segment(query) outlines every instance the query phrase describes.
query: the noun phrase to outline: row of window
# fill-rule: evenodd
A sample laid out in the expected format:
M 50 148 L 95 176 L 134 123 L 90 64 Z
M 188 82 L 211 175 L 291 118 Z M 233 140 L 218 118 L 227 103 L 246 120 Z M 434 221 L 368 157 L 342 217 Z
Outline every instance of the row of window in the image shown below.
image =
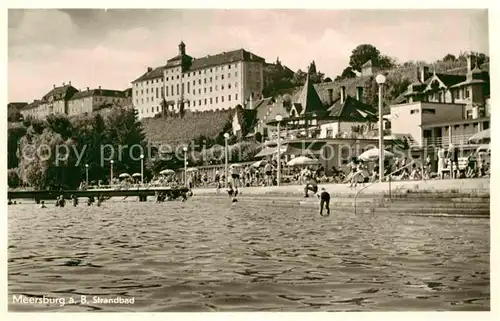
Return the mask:
M 157 99 L 164 96 L 164 91 L 163 87 L 157 87 L 151 89 L 151 96 L 152 94 L 151 100 L 153 100 L 155 95 Z M 180 95 L 180 87 L 183 94 L 185 93 L 184 84 L 178 85 L 180 84 L 176 84 L 176 95 Z M 170 85 L 170 95 L 174 95 L 174 85 Z M 190 94 L 191 92 L 191 88 L 190 83 L 187 83 L 187 93 Z M 165 97 L 169 97 L 169 88 L 167 85 L 165 88 L 166 90 Z M 213 93 L 213 88 L 211 85 L 208 89 L 209 89 L 209 93 Z M 232 85 L 230 82 L 227 86 L 227 89 L 232 89 Z M 203 94 L 207 94 L 207 87 L 203 88 Z M 234 82 L 234 88 L 238 88 L 238 82 Z M 225 90 L 225 86 L 221 84 L 220 90 Z M 219 85 L 215 85 L 215 91 L 219 90 Z M 192 93 L 196 95 L 196 90 L 194 87 Z M 149 90 L 146 88 L 145 93 L 149 95 Z M 201 88 L 198 88 L 198 94 L 201 94 Z M 136 90 L 136 96 L 139 96 L 139 92 L 140 91 Z M 141 88 L 141 95 L 144 94 L 144 90 Z M 149 101 L 149 97 L 146 97 L 146 100 Z
M 224 103 L 224 100 L 225 96 L 220 96 L 220 101 L 218 96 L 214 98 L 208 98 L 196 100 L 192 100 L 192 107 L 200 106 L 204 105 L 205 106 L 208 104 L 214 104 L 214 100 L 217 105 L 219 102 Z M 232 101 L 232 95 L 228 95 L 227 99 L 228 103 Z M 234 100 L 238 101 L 238 94 L 234 94 Z M 191 107 L 191 101 L 187 101 L 187 104 L 186 102 L 188 108 Z M 154 107 L 152 107 L 152 112 L 154 112 Z M 159 106 L 157 106 L 158 112 L 159 110 Z
M 146 80 L 145 84 L 147 85 L 159 82 L 160 78 L 150 80 Z M 189 72 L 186 74 L 182 74 L 182 78 L 186 78 L 184 76 L 191 77 L 191 73 L 194 77 L 195 76 L 197 72 L 193 71 L 194 72 Z M 179 75 L 176 75 L 176 77 L 172 76 L 170 77 L 172 78 L 166 77 L 166 81 L 177 79 L 179 79 Z M 170 73 L 176 73 L 180 72 L 180 68 L 175 68 L 177 69 L 170 69 Z M 216 68 L 211 68 L 209 70 L 210 73 L 212 73 L 214 69 L 218 72 L 219 67 L 214 67 Z M 227 70 L 231 69 L 232 64 L 227 65 Z M 203 69 L 203 74 L 207 74 L 207 69 Z M 142 86 L 142 81 L 141 83 L 137 83 L 134 85 L 137 87 L 141 84 Z M 198 75 L 202 74 L 202 70 L 198 70 Z M 222 72 L 224 70 L 224 66 L 220 66 Z M 237 69 L 237 64 L 234 64 L 234 69 Z M 237 72 L 236 72 L 235 73 L 236 78 L 238 74 Z M 169 73 L 169 70 L 167 70 L 166 73 Z M 229 79 L 231 74 L 228 74 Z M 222 79 L 224 79 L 224 77 L 222 74 Z M 217 77 L 216 75 L 216 79 L 217 81 Z

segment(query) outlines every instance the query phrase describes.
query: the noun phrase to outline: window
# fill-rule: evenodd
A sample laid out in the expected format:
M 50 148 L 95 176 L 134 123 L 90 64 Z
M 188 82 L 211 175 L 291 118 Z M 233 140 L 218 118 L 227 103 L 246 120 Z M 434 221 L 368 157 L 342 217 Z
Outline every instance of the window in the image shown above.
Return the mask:
M 187 86 L 187 93 L 190 93 L 190 84 L 188 81 Z
M 157 106 L 157 112 L 159 112 L 159 106 Z
M 185 88 L 184 83 L 181 84 L 182 90 L 182 94 L 186 93 L 185 92 Z
M 215 78 L 216 82 L 218 80 L 218 76 L 216 74 Z
M 206 70 L 204 70 L 203 73 L 206 74 Z
M 154 107 L 153 108 L 152 106 L 151 111 L 154 112 Z
M 224 85 L 221 85 L 221 90 L 224 90 Z
M 193 85 L 194 87 L 196 83 L 194 79 L 193 81 Z
M 204 79 L 204 84 L 208 83 L 207 82 L 207 79 L 205 77 Z
M 235 94 L 235 100 L 238 100 L 238 94 Z
M 210 83 L 212 83 L 212 81 L 213 77 L 210 77 Z
M 180 94 L 179 85 L 180 84 L 176 84 L 176 94 L 179 95 Z
M 422 114 L 435 114 L 436 112 L 436 110 L 431 108 L 423 108 L 422 110 Z
M 156 98 L 159 98 L 159 89 L 157 86 L 156 91 Z
M 207 88 L 204 88 L 204 93 L 208 92 L 207 91 Z
M 210 91 L 212 94 L 212 87 L 210 87 Z
M 198 89 L 198 94 L 201 94 L 201 89 Z
M 179 75 L 178 74 L 176 78 L 179 79 Z
M 228 68 L 229 69 L 231 69 L 231 65 L 229 63 Z
M 190 77 L 190 72 L 188 72 L 188 77 Z
M 221 102 L 224 102 L 224 96 L 221 96 Z
M 235 87 L 238 88 L 238 82 L 235 82 Z
M 168 79 L 170 78 L 166 77 L 166 81 L 170 80 Z
M 199 72 L 199 75 L 201 75 L 201 69 Z
M 229 72 L 228 77 L 229 78 L 231 78 L 231 74 Z
M 197 106 L 196 105 L 196 101 L 194 99 L 193 101 L 193 107 Z
M 202 102 L 203 101 L 199 100 L 199 106 L 201 106 Z
M 204 101 L 204 105 L 207 105 L 207 99 L 205 97 Z
M 168 96 L 168 86 L 166 86 L 165 89 L 166 91 L 165 96 Z
M 490 122 L 487 121 L 483 122 L 483 130 L 489 129 L 489 123 Z
M 171 94 L 173 97 L 174 93 L 174 87 L 175 86 L 171 85 Z
M 218 85 L 216 85 L 215 88 L 216 92 L 218 89 Z
M 465 88 L 464 91 L 465 89 L 465 98 L 469 98 L 470 94 L 469 92 L 469 88 Z
M 228 89 L 231 89 L 231 84 L 229 82 L 228 87 Z
M 228 101 L 231 101 L 231 95 L 228 95 Z
M 224 75 L 221 75 L 221 80 L 224 80 Z
M 149 97 L 146 97 L 146 102 L 149 102 Z
M 419 113 L 419 110 L 417 109 L 412 109 L 410 112 L 410 114 L 415 114 Z
M 238 75 L 238 72 L 235 72 L 235 77 L 239 76 Z
M 161 87 L 161 96 L 164 97 L 165 96 L 164 93 L 164 87 Z
M 215 97 L 215 102 L 218 103 L 218 97 Z
M 472 110 L 468 110 L 467 112 L 466 110 L 466 119 L 472 119 L 473 117 Z
M 201 85 L 201 79 L 198 80 L 199 85 Z
M 212 98 L 210 98 L 210 104 L 212 104 Z

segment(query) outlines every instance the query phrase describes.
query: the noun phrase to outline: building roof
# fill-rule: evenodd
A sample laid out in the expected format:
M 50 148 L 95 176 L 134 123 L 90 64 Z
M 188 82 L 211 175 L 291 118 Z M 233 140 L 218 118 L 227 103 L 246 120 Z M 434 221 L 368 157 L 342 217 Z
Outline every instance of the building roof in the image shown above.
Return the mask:
M 451 87 L 451 88 L 455 88 L 464 86 L 466 85 L 481 84 L 485 83 L 485 81 L 480 79 L 468 79 L 464 81 L 459 83 L 452 86 Z
M 37 107 L 41 104 L 41 101 L 37 100 L 36 100 L 22 108 L 22 110 L 29 110 L 33 109 Z
M 224 64 L 242 61 L 250 61 L 265 62 L 265 59 L 250 52 L 243 49 L 235 50 L 214 55 L 209 55 L 198 59 L 185 55 L 178 55 L 168 60 L 167 63 L 184 59 L 187 57 L 191 59 L 191 65 L 186 71 L 201 69 Z M 163 72 L 168 66 L 160 66 L 148 71 L 131 83 L 163 77 Z
M 439 73 L 436 73 L 436 75 L 439 79 L 446 87 L 450 87 L 458 83 L 462 82 L 466 80 L 466 76 L 462 75 L 455 75 Z
M 81 91 L 74 94 L 70 100 L 74 100 L 83 98 L 87 97 L 96 96 L 113 97 L 120 98 L 125 98 L 125 92 L 123 91 L 118 90 L 100 89 L 90 89 L 92 90 Z
M 42 101 L 46 101 L 53 100 L 55 101 L 58 100 L 71 98 L 69 96 L 75 92 L 79 91 L 78 90 L 70 84 L 62 86 L 58 87 L 55 87 L 45 95 L 42 97 Z
M 349 96 L 348 95 L 343 103 L 341 103 L 339 98 L 328 110 L 329 112 L 329 116 L 342 121 L 351 121 L 358 122 L 371 121 L 375 121 L 378 119 L 377 110 L 370 105 L 361 102 Z
M 296 101 L 294 101 L 294 106 L 299 114 L 300 115 L 310 115 L 315 114 L 320 115 L 326 113 L 326 109 L 324 108 L 323 103 L 318 95 L 318 94 L 312 83 L 310 82 L 309 77 L 309 73 L 308 73 L 305 84 L 302 89 L 301 93 Z
M 367 61 L 360 67 L 364 68 L 368 67 L 372 67 L 372 61 L 371 59 Z
M 9 102 L 7 106 L 9 110 L 10 109 L 14 108 L 18 110 L 19 110 L 27 106 L 29 104 L 26 102 L 11 102 L 10 104 Z

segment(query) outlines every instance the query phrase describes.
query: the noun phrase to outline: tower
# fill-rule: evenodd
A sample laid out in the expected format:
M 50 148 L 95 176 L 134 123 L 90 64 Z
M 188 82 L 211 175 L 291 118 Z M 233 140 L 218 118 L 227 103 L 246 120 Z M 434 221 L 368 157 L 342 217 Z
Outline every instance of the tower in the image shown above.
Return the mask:
M 185 55 L 185 45 L 183 41 L 180 41 L 182 42 L 178 45 L 179 51 L 179 55 L 181 56 Z

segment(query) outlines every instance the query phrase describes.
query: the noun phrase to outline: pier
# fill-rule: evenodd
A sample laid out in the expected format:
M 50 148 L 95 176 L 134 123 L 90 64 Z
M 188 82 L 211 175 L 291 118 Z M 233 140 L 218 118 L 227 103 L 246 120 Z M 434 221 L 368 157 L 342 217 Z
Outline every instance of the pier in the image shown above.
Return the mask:
M 146 201 L 148 196 L 153 196 L 159 193 L 164 193 L 168 196 L 172 196 L 173 197 L 181 195 L 188 192 L 188 188 L 183 186 L 181 187 L 161 187 L 143 187 L 121 188 L 100 188 L 80 190 L 8 190 L 8 199 L 24 199 L 47 200 L 55 200 L 58 196 L 63 195 L 65 198 L 71 195 L 78 197 L 92 197 L 96 198 L 100 196 L 107 197 L 123 197 L 138 196 L 140 201 Z

